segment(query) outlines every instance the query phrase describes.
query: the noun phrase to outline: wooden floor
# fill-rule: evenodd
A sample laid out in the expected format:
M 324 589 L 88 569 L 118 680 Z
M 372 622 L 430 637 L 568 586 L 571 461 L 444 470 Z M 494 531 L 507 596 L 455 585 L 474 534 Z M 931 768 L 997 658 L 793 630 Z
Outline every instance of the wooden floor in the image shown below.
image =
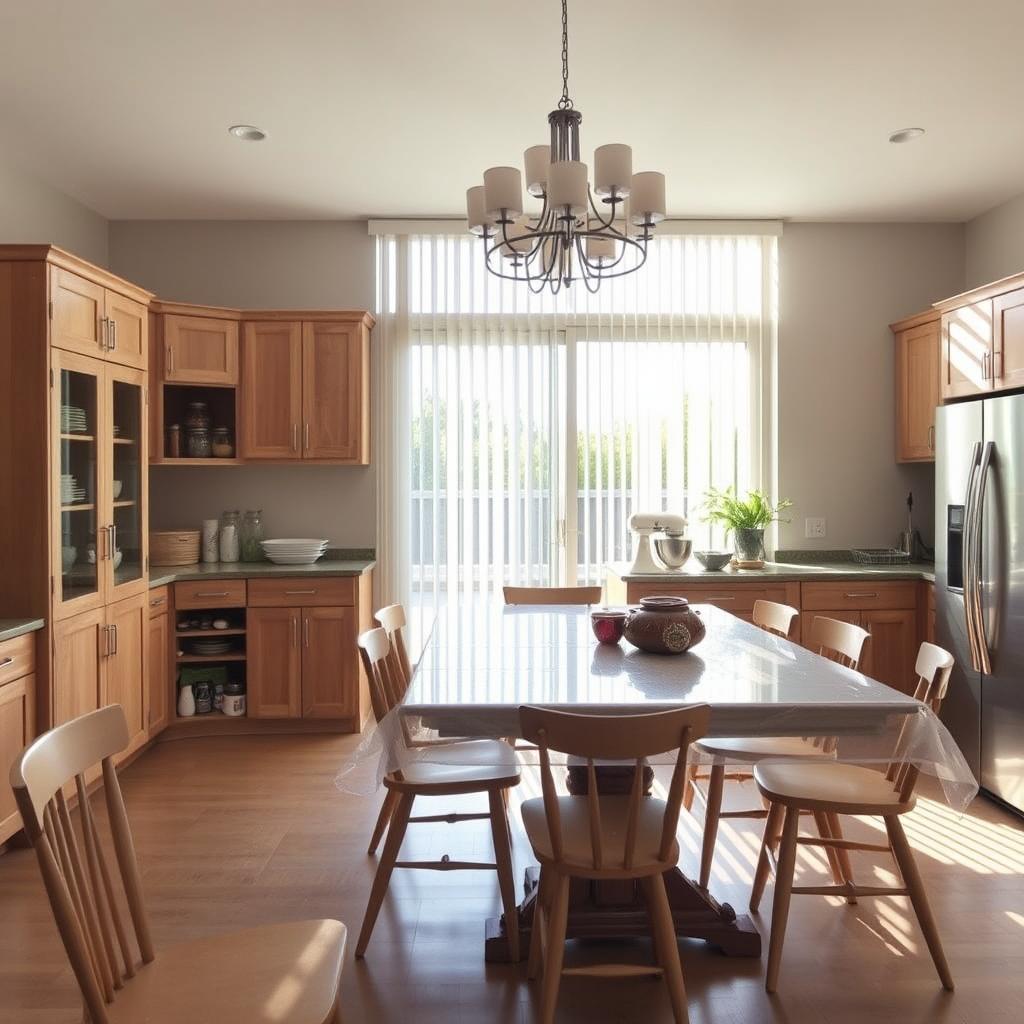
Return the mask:
M 322 916 L 338 917 L 350 926 L 350 948 L 343 978 L 345 1021 L 379 1024 L 525 1024 L 533 1019 L 534 994 L 522 967 L 484 965 L 482 922 L 500 906 L 492 874 L 397 872 L 364 962 L 351 959 L 375 863 L 364 851 L 380 800 L 349 796 L 335 788 L 334 777 L 354 737 L 207 737 L 159 744 L 123 775 L 157 946 L 258 923 Z M 905 899 L 865 900 L 856 908 L 821 897 L 794 897 L 778 996 L 765 995 L 761 961 L 726 958 L 698 941 L 682 943 L 692 1021 L 720 1024 L 898 1024 L 1015 1024 L 1024 1019 L 1024 832 L 1019 821 L 981 799 L 962 820 L 939 803 L 925 799 L 906 821 L 937 916 L 957 986 L 955 995 L 942 992 Z M 7 1024 L 59 1024 L 81 1020 L 76 988 L 54 929 L 31 852 L 18 849 L 0 858 L 0 1020 Z M 560 1021 L 655 1024 L 672 1020 L 663 984 L 649 980 L 603 981 L 566 978 L 561 985 Z M 757 844 L 757 822 L 723 821 L 711 889 L 721 898 L 745 909 Z M 444 853 L 490 859 L 487 822 L 412 826 L 407 852 L 432 858 Z M 696 873 L 699 823 L 687 818 L 679 828 L 685 867 Z M 825 875 L 822 855 L 805 847 L 796 868 L 801 881 Z M 890 866 L 855 853 L 854 867 L 863 879 L 888 879 Z M 566 965 L 607 954 L 602 945 L 571 943 Z M 650 957 L 646 941 L 616 945 L 615 959 Z M 517 876 L 529 862 L 516 811 Z M 872 825 L 857 823 L 847 832 L 871 836 Z M 758 925 L 767 931 L 771 892 Z M 527 780 L 515 799 L 534 795 Z M 738 791 L 741 806 L 751 794 Z

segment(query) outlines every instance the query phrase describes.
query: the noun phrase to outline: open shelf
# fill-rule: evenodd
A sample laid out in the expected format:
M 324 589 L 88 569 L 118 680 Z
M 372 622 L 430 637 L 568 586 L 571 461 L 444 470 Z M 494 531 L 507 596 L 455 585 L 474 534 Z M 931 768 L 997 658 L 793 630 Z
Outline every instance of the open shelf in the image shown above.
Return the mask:
M 174 722 L 179 723 L 197 723 L 195 724 L 215 722 L 223 725 L 226 723 L 244 723 L 247 719 L 247 715 L 236 716 L 226 715 L 218 710 L 202 714 L 198 714 L 191 716 L 182 716 L 175 714 Z
M 113 442 L 116 445 L 132 445 L 136 444 L 136 440 L 131 438 L 114 437 Z
M 242 628 L 214 629 L 199 629 L 177 630 L 175 635 L 180 638 L 208 638 L 222 636 L 238 636 L 246 634 L 246 629 Z
M 246 656 L 245 652 L 229 652 L 224 654 L 214 655 L 183 654 L 176 657 L 177 664 L 202 664 L 230 662 L 241 662 L 246 660 Z
M 183 457 L 181 458 L 163 458 L 151 460 L 151 465 L 176 466 L 220 466 L 243 465 L 243 460 L 235 457 L 229 458 L 193 458 Z
M 133 507 L 138 503 L 134 500 L 118 500 L 113 502 L 113 507 L 117 508 L 126 507 Z
M 75 504 L 71 505 L 61 505 L 61 512 L 84 511 L 93 510 L 96 508 L 95 504 Z
M 63 441 L 76 441 L 91 442 L 95 441 L 95 436 L 90 434 L 76 433 L 61 433 L 60 438 Z

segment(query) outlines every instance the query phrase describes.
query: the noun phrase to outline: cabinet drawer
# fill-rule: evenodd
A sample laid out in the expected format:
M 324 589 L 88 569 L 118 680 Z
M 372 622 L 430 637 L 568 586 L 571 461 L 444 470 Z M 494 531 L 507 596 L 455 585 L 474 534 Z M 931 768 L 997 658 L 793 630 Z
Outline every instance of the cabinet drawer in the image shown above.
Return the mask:
M 166 586 L 149 590 L 148 603 L 149 614 L 151 618 L 168 612 L 170 603 L 170 588 Z
M 916 585 L 915 581 L 897 582 L 854 581 L 826 583 L 802 583 L 802 606 L 803 610 L 861 609 L 912 609 L 916 607 Z
M 254 579 L 249 581 L 249 606 L 278 607 L 349 606 L 355 605 L 356 578 L 352 577 L 298 577 L 294 578 Z
M 4 642 L 0 644 L 0 686 L 35 671 L 35 633 L 29 633 Z
M 693 604 L 707 603 L 713 604 L 727 611 L 740 615 L 751 613 L 757 600 L 768 600 L 783 603 L 794 603 L 787 593 L 785 585 L 732 584 L 728 583 L 716 586 L 673 582 L 668 584 L 645 582 L 628 584 L 628 601 L 633 602 L 645 597 L 659 595 L 684 597 Z
M 175 584 L 174 596 L 176 609 L 187 609 L 241 607 L 246 606 L 246 580 L 209 580 L 180 583 Z

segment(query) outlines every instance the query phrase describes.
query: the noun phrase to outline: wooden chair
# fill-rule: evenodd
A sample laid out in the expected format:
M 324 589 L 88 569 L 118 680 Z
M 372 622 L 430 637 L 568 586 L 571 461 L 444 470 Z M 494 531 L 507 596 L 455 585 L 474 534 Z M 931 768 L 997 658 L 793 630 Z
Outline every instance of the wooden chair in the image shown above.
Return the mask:
M 899 817 L 915 806 L 914 788 L 920 771 L 904 758 L 902 729 L 893 758 L 885 772 L 843 763 L 780 763 L 756 765 L 753 772 L 758 789 L 770 806 L 750 900 L 750 910 L 757 912 L 771 866 L 776 865 L 776 874 L 766 984 L 768 992 L 776 991 L 791 894 L 855 896 L 908 895 L 944 989 L 952 991 L 954 986 L 925 890 Z M 797 845 L 821 846 L 843 852 L 866 851 L 889 853 L 895 858 L 904 883 L 901 888 L 857 885 L 847 864 L 842 884 L 830 886 L 793 886 Z M 887 844 L 873 844 L 843 839 L 840 832 L 829 837 L 805 837 L 798 835 L 799 815 L 803 812 L 824 813 L 837 820 L 839 815 L 874 815 L 883 817 L 888 840 Z M 947 689 L 954 659 L 948 652 L 930 643 L 922 643 L 915 667 L 919 680 L 914 696 L 938 712 Z
M 132 836 L 112 758 L 129 744 L 129 732 L 121 705 L 110 705 L 50 730 L 32 743 L 11 768 L 10 779 L 27 835 L 36 853 L 56 924 L 80 989 L 90 1024 L 180 1024 L 184 1021 L 217 1021 L 221 1024 L 322 1024 L 340 1021 L 340 981 L 346 936 L 346 925 L 334 920 L 313 920 L 263 926 L 173 946 L 156 957 L 144 904 Z M 115 860 L 111 865 L 87 794 L 86 775 L 100 763 Z M 72 781 L 78 800 L 77 831 L 66 793 Z M 116 886 L 119 874 L 131 931 L 125 925 Z
M 394 869 L 461 870 L 495 870 L 498 876 L 511 959 L 514 963 L 519 957 L 518 923 L 510 832 L 503 793 L 520 782 L 520 771 L 512 747 L 500 740 L 442 740 L 432 744 L 402 770 L 391 773 L 383 778 L 387 793 L 371 846 L 372 853 L 385 826 L 388 830 L 354 955 L 363 957 Z M 446 857 L 439 861 L 398 861 L 398 855 L 409 822 L 456 822 L 489 818 L 496 862 L 453 861 Z M 409 681 L 396 677 L 389 654 L 390 643 L 383 627 L 363 632 L 357 642 L 370 687 L 371 705 L 378 723 L 402 702 Z M 488 813 L 455 813 L 414 817 L 410 816 L 416 796 L 452 796 L 486 792 L 488 799 Z M 407 743 L 411 742 L 403 727 L 402 734 Z
M 386 632 L 390 645 L 390 655 L 393 662 L 392 671 L 398 671 L 400 679 L 404 679 L 406 686 L 411 681 L 413 670 L 404 641 L 402 631 L 406 627 L 407 621 L 405 611 L 401 604 L 394 604 L 378 610 L 374 617 L 377 622 Z
M 520 707 L 521 734 L 539 747 L 542 798 L 525 801 L 521 808 L 524 825 L 541 870 L 529 957 L 529 977 L 535 978 L 544 960 L 540 1022 L 552 1024 L 562 974 L 603 975 L 613 977 L 656 975 L 665 977 L 676 1022 L 688 1021 L 686 997 L 675 929 L 662 875 L 677 865 L 679 853 L 676 831 L 682 801 L 687 747 L 707 731 L 711 708 L 700 705 L 659 713 L 624 716 L 591 716 L 533 707 Z M 611 965 L 563 969 L 570 878 L 637 880 L 645 892 L 659 966 Z M 588 782 L 586 796 L 557 796 L 549 751 L 585 759 Z M 678 750 L 667 802 L 643 795 L 645 757 Z M 634 761 L 632 786 L 628 796 L 598 795 L 597 759 Z
M 531 587 L 505 586 L 502 591 L 506 605 L 590 605 L 599 604 L 602 599 L 602 586 L 550 587 Z
M 768 812 L 764 807 L 746 810 L 723 811 L 722 806 L 725 781 L 749 782 L 753 776 L 749 769 L 727 771 L 727 765 L 752 765 L 765 758 L 820 757 L 828 752 L 821 741 L 795 737 L 741 737 L 704 740 L 694 744 L 697 751 L 713 760 L 710 770 L 703 773 L 696 764 L 690 766 L 684 805 L 691 811 L 695 796 L 704 804 L 705 812 L 699 878 L 699 884 L 706 889 L 709 883 L 720 820 L 724 818 L 764 819 Z M 868 632 L 858 626 L 817 615 L 812 623 L 811 646 L 821 655 L 856 670 Z M 768 631 L 784 637 L 788 636 L 793 618 L 799 613 L 794 608 L 773 602 L 758 600 L 754 606 L 754 622 Z M 836 882 L 841 881 L 845 854 L 829 847 L 827 854 Z M 814 815 L 821 835 L 828 836 L 832 826 L 822 812 Z M 706 780 L 709 784 L 706 793 L 697 783 Z

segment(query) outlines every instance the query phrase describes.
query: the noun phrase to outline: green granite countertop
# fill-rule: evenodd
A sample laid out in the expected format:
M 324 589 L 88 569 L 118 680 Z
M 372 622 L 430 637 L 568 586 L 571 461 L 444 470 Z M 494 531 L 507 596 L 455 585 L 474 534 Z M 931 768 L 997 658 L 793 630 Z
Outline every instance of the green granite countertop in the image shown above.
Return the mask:
M 322 559 L 310 565 L 279 565 L 267 562 L 203 563 L 190 565 L 153 567 L 150 571 L 150 589 L 172 583 L 200 579 L 221 579 L 310 576 L 343 577 L 359 576 L 371 570 L 376 564 L 374 559 Z
M 23 619 L 11 618 L 0 618 L 0 642 L 20 636 L 24 634 L 42 629 L 45 624 L 44 620 L 39 618 L 27 618 Z
M 704 570 L 696 560 L 691 560 L 682 570 L 648 574 L 630 574 L 629 563 L 609 563 L 607 570 L 626 581 L 659 581 L 683 580 L 695 583 L 702 582 L 750 581 L 769 580 L 779 582 L 839 581 L 861 579 L 890 580 L 920 580 L 935 582 L 935 568 L 933 563 L 907 563 L 900 565 L 878 566 L 866 565 L 850 561 L 825 563 L 819 565 L 799 563 L 766 563 L 763 568 L 751 570 L 730 568 L 715 572 Z

